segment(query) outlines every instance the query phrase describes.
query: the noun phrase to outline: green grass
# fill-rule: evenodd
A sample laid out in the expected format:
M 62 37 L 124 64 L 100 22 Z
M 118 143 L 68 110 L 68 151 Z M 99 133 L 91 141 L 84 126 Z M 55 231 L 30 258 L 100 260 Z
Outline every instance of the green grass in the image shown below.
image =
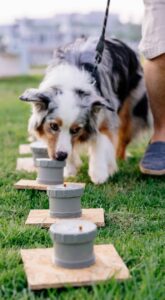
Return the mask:
M 128 161 L 120 163 L 120 171 L 108 183 L 98 187 L 91 184 L 87 172 L 87 163 L 86 160 L 76 179 L 78 181 L 83 181 L 87 184 L 82 201 L 83 207 L 101 207 L 105 208 L 106 227 L 98 230 L 97 243 L 113 243 L 129 268 L 132 278 L 128 281 L 120 283 L 112 280 L 102 284 L 86 288 L 66 288 L 58 290 L 51 289 L 35 293 L 28 290 L 27 283 L 20 255 L 19 248 L 47 247 L 52 246 L 48 231 L 37 227 L 30 227 L 23 225 L 30 209 L 39 208 L 49 208 L 46 193 L 35 191 L 18 191 L 13 188 L 13 184 L 22 177 L 29 178 L 35 178 L 35 174 L 28 174 L 15 171 L 16 162 L 19 144 L 28 142 L 26 128 L 30 110 L 28 104 L 19 102 L 18 97 L 26 87 L 37 86 L 40 77 L 20 77 L 0 81 L 0 241 L 1 245 L 0 258 L 0 299 L 44 299 L 77 300 L 108 300 L 113 299 L 118 300 L 122 299 L 127 300 L 161 300 L 165 299 L 165 187 L 164 178 L 156 178 L 141 176 L 137 165 L 144 150 L 145 142 L 141 142 L 130 147 L 130 151 L 133 155 Z

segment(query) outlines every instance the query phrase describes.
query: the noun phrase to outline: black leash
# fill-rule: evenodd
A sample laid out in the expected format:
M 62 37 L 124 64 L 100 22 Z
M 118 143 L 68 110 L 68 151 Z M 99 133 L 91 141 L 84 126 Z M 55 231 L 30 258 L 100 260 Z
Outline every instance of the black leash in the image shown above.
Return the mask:
M 104 49 L 104 45 L 105 35 L 107 24 L 109 12 L 110 2 L 110 0 L 107 0 L 107 4 L 104 18 L 103 26 L 101 35 L 97 45 L 96 48 L 95 64 L 94 67 L 92 74 L 95 75 L 98 64 L 102 63 L 101 62 Z

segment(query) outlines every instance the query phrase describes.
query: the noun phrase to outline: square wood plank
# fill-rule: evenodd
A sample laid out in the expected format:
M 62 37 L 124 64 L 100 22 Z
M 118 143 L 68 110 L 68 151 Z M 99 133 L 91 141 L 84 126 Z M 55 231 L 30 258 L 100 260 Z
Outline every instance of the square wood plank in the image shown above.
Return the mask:
M 113 245 L 109 244 L 110 245 L 98 245 L 94 246 L 94 248 L 96 259 L 96 263 L 88 268 L 80 269 L 71 269 L 62 268 L 57 266 L 52 263 L 54 250 L 53 248 L 41 249 L 37 249 L 21 250 L 21 254 L 28 283 L 29 288 L 32 290 L 38 290 L 50 288 L 56 288 L 68 286 L 83 286 L 95 284 L 101 282 L 108 280 L 113 277 L 118 280 L 125 280 L 131 277 L 128 269 Z
M 19 147 L 19 153 L 20 155 L 31 154 L 31 151 L 30 144 L 21 144 Z
M 36 225 L 47 228 L 51 226 L 52 224 L 64 221 L 64 219 L 54 218 L 50 217 L 49 214 L 49 210 L 45 210 L 47 209 L 43 210 L 31 210 L 25 223 L 27 225 Z M 99 227 L 101 227 L 105 226 L 104 214 L 104 210 L 101 208 L 92 208 L 88 209 L 82 209 L 82 216 L 79 218 L 76 219 L 81 219 L 90 221 L 94 223 Z
M 27 157 L 25 158 L 19 158 L 17 159 L 16 168 L 17 171 L 23 171 L 32 172 L 36 172 L 37 170 L 35 166 L 34 167 L 34 162 L 32 157 Z
M 17 190 L 18 189 L 24 189 L 37 190 L 46 191 L 48 186 L 49 185 L 46 185 L 38 183 L 37 182 L 36 180 L 30 180 L 23 179 L 19 180 L 16 184 L 15 182 L 14 186 Z M 80 185 L 81 184 L 84 188 L 85 186 L 85 184 L 83 183 L 74 182 L 74 184 L 76 184 Z M 70 182 L 64 182 L 67 184 L 72 183 Z

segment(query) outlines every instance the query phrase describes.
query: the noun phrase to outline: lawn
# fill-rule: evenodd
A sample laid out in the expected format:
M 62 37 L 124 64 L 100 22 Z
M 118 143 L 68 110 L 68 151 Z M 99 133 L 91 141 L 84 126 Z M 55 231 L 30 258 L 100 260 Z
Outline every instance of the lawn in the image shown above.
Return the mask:
M 96 241 L 97 244 L 104 243 L 113 243 L 129 268 L 132 278 L 125 282 L 116 282 L 112 280 L 100 285 L 83 288 L 66 288 L 58 290 L 51 289 L 35 293 L 28 290 L 27 283 L 19 251 L 22 248 L 50 247 L 52 244 L 47 230 L 34 227 L 25 226 L 24 223 L 30 209 L 39 208 L 49 208 L 46 193 L 35 191 L 18 191 L 14 189 L 13 184 L 22 177 L 29 178 L 35 178 L 35 174 L 29 174 L 15 171 L 17 154 L 20 143 L 27 143 L 27 121 L 30 113 L 29 104 L 19 102 L 18 97 L 26 87 L 36 87 L 41 77 L 33 76 L 0 80 L 0 203 L 0 239 L 1 243 L 0 260 L 0 299 L 11 299 L 15 300 L 36 299 L 86 300 L 108 300 L 112 299 L 119 300 L 165 300 L 165 185 L 164 178 L 158 178 L 146 177 L 140 174 L 138 166 L 139 161 L 144 151 L 146 142 L 144 140 L 134 143 L 129 149 L 132 155 L 127 161 L 120 163 L 120 171 L 108 183 L 101 186 L 95 186 L 91 183 L 87 174 L 87 164 L 86 160 L 76 179 L 87 183 L 82 202 L 84 208 L 93 207 L 103 207 L 105 210 L 106 224 L 105 228 L 99 229 Z

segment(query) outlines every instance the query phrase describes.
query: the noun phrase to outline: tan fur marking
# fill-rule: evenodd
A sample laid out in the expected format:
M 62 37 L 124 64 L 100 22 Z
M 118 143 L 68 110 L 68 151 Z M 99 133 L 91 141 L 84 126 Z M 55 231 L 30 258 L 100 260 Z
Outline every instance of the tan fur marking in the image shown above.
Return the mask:
M 58 132 L 57 134 L 53 134 L 50 129 L 49 124 L 45 123 L 44 125 L 40 126 L 41 127 L 37 129 L 37 135 L 40 137 L 47 143 L 48 147 L 48 154 L 50 158 L 54 159 L 55 157 L 55 148 L 58 136 Z
M 116 132 L 114 132 L 112 133 L 108 127 L 108 125 L 106 121 L 104 121 L 101 125 L 99 129 L 99 131 L 103 134 L 107 136 L 112 143 L 115 149 L 117 148 L 117 143 L 118 141 Z
M 62 127 L 63 123 L 62 119 L 58 118 L 57 118 L 53 121 L 60 127 Z
M 47 136 L 48 153 L 48 154 L 51 159 L 55 159 L 55 148 L 57 140 L 57 136 Z
M 37 127 L 36 133 L 38 137 L 43 137 L 44 133 L 43 125 L 41 125 L 38 129 Z
M 111 131 L 109 130 L 108 125 L 105 120 L 101 125 L 99 129 L 100 132 L 108 137 L 111 141 L 112 143 L 113 141 L 113 135 Z
M 130 141 L 131 141 L 132 135 L 132 128 L 131 115 L 130 102 L 130 98 L 126 99 L 122 108 L 119 114 L 120 122 L 120 126 L 118 132 L 118 142 L 117 153 L 117 157 L 120 159 L 125 159 L 126 157 L 126 148 Z

